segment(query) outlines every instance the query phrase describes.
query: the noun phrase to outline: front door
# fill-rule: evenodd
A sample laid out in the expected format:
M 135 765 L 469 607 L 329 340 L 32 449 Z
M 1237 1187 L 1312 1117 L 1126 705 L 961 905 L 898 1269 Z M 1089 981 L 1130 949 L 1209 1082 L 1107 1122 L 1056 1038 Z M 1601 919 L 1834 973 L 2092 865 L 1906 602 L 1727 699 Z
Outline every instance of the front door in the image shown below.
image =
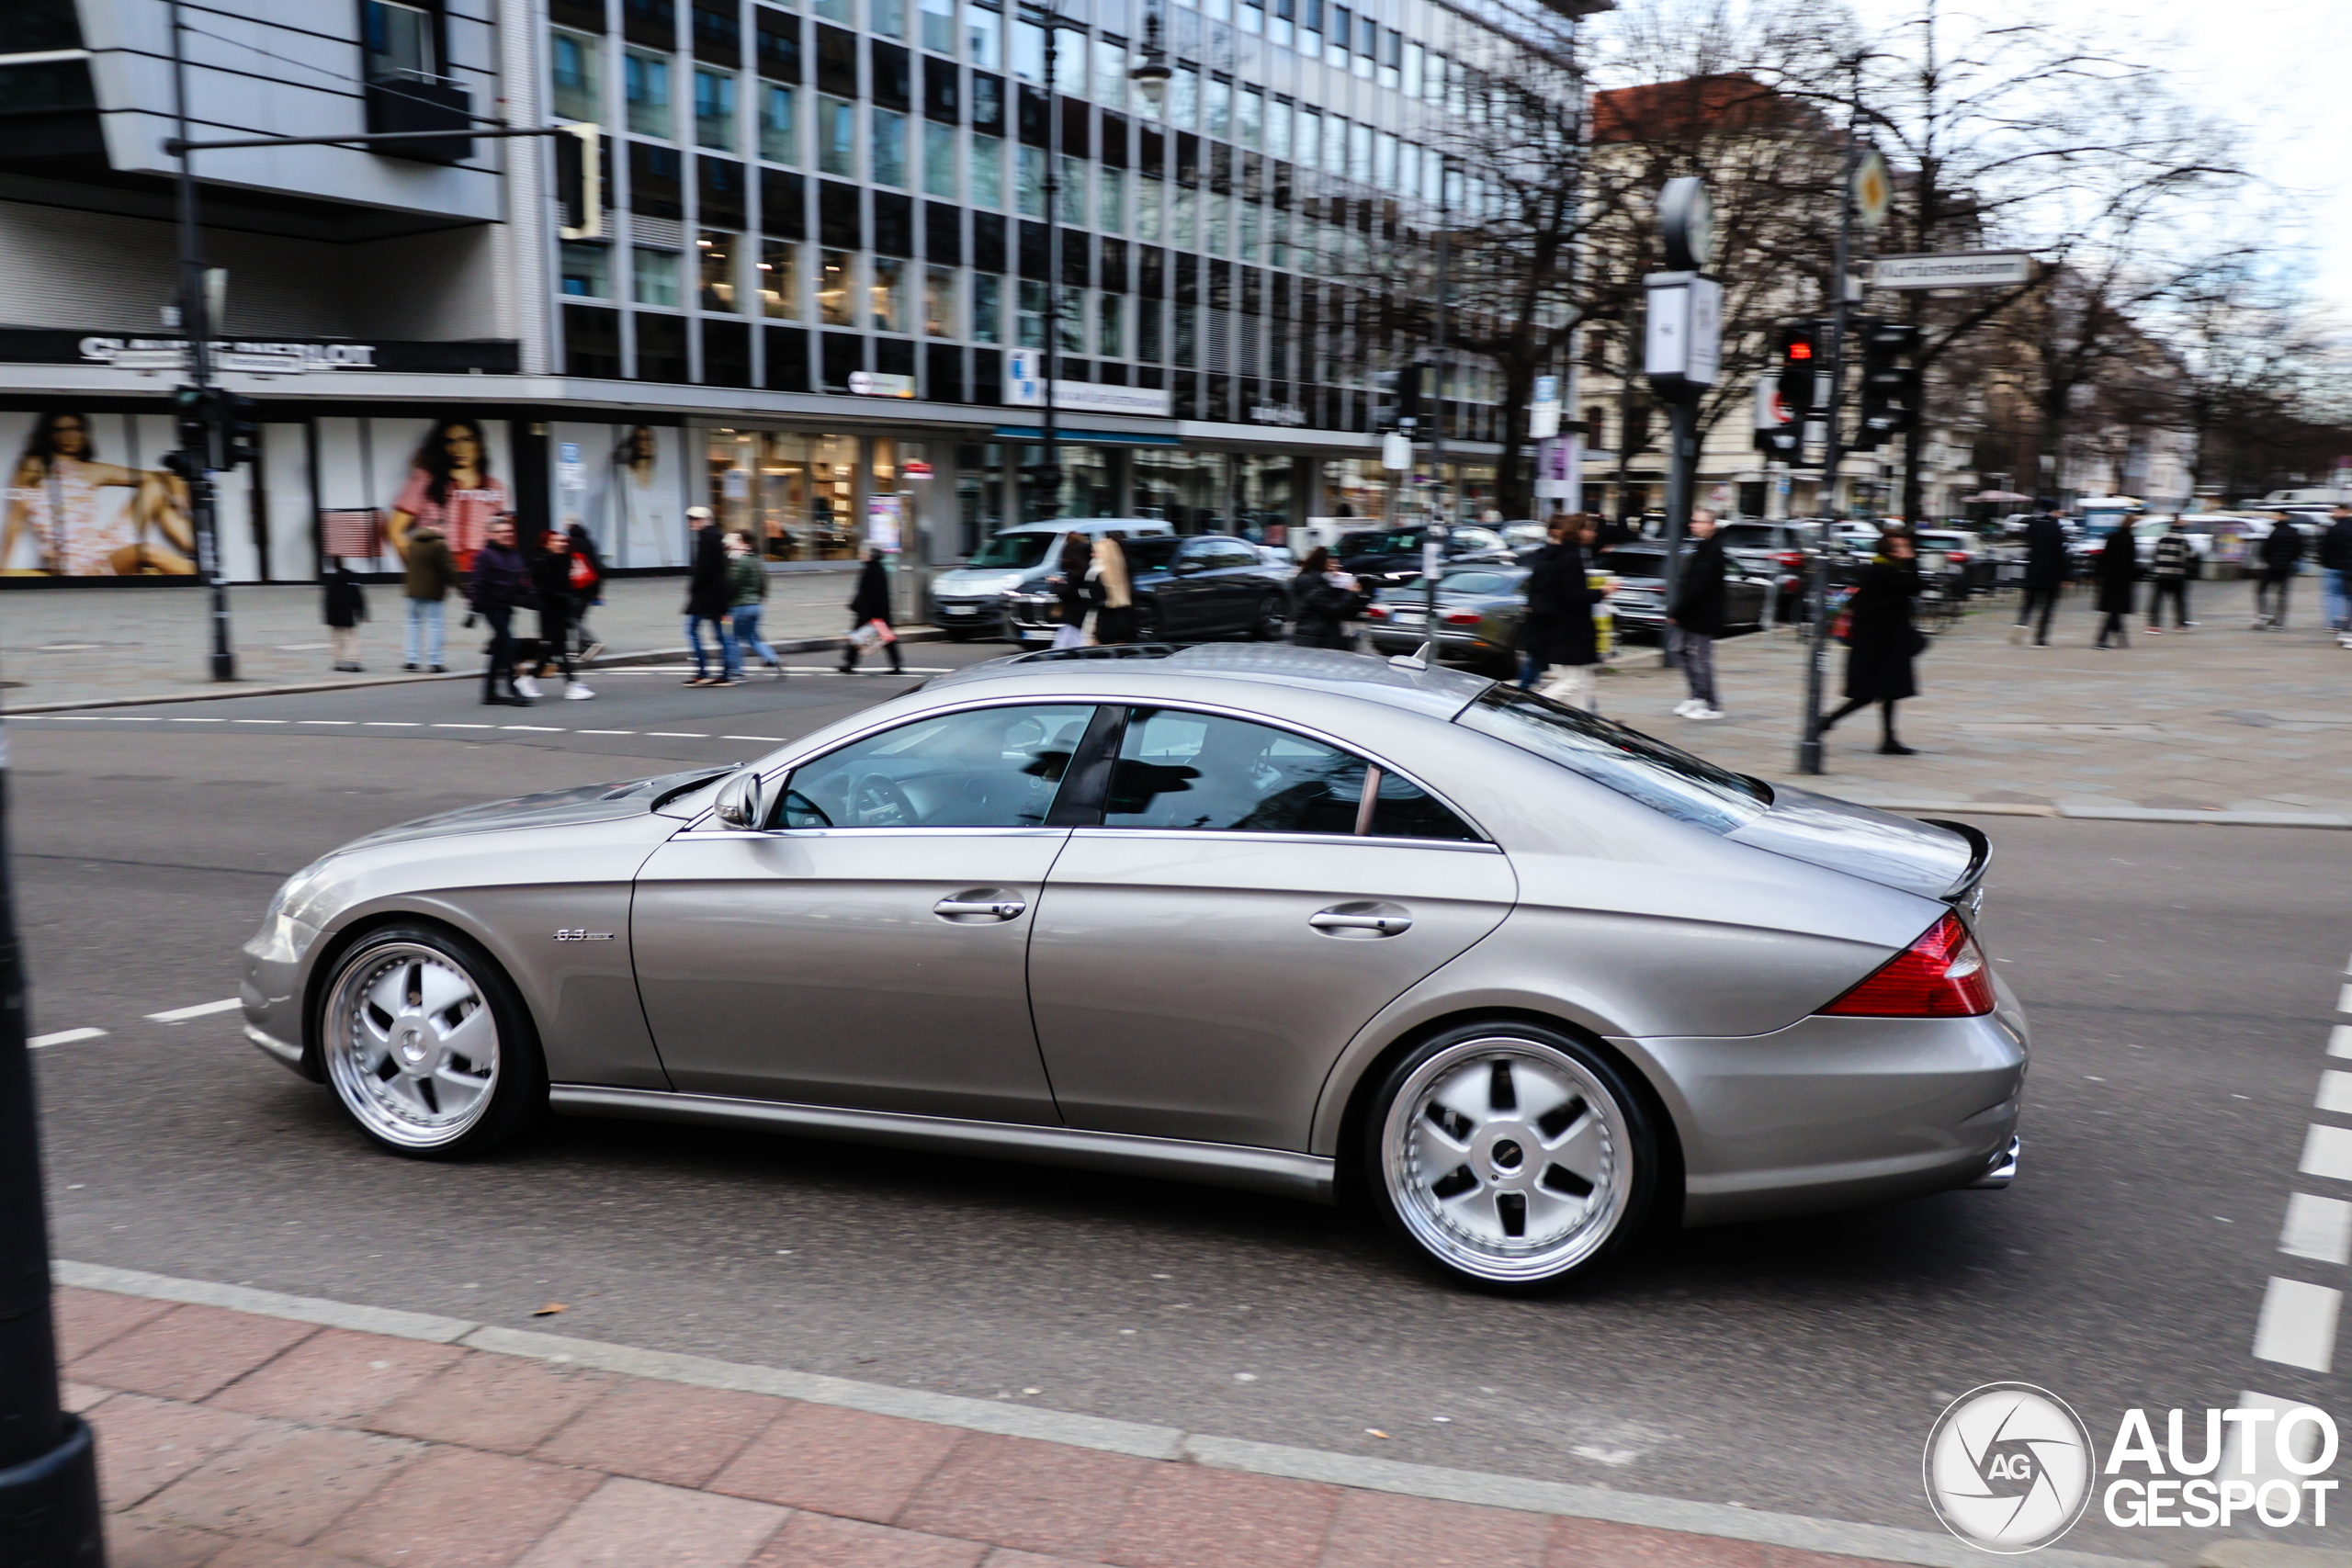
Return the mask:
M 1444 807 L 1402 777 L 1372 775 L 1363 761 L 1319 741 L 1267 725 L 1174 708 L 1133 708 L 1127 717 L 1100 828 L 1078 828 L 1049 874 L 1029 948 L 1032 1001 L 1041 1045 L 1064 1119 L 1075 1127 L 1239 1145 L 1304 1150 L 1317 1098 L 1341 1048 L 1381 1008 L 1492 930 L 1510 908 L 1517 887 L 1506 859 Z
M 792 772 L 771 825 L 756 832 L 706 827 L 682 833 L 656 852 L 639 874 L 630 927 L 640 992 L 666 1070 L 679 1090 L 1007 1122 L 1050 1122 L 1057 1119 L 1030 1018 L 1023 965 L 1037 898 L 1068 830 L 1046 826 L 1066 766 L 1094 710 L 1085 704 L 971 708 L 916 720 L 850 743 Z

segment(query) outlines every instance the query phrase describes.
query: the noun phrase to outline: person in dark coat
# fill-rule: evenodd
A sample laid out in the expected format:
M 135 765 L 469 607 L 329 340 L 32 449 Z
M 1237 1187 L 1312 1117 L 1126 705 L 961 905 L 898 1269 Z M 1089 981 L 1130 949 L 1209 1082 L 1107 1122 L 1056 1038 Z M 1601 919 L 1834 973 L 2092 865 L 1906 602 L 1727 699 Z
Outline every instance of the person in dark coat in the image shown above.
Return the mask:
M 2330 525 L 2319 542 L 2318 558 L 2324 579 L 2327 620 L 2341 647 L 2352 648 L 2352 506 L 2339 504 L 2332 510 Z
M 334 558 L 325 578 L 322 619 L 330 630 L 334 669 L 338 672 L 363 672 L 357 659 L 357 626 L 368 617 L 362 588 L 342 558 Z
M 892 626 L 890 584 L 880 549 L 872 547 L 867 548 L 854 597 L 849 603 L 853 633 L 875 621 L 887 627 Z M 855 671 L 861 651 L 855 641 L 845 641 L 840 671 L 846 674 Z M 896 638 L 882 645 L 889 659 L 893 674 L 903 673 L 903 662 Z
M 489 525 L 485 544 L 477 553 L 467 584 L 470 607 L 490 624 L 491 637 L 482 701 L 486 704 L 529 706 L 533 701 L 515 688 L 515 649 L 510 628 L 514 610 L 537 604 L 537 591 L 532 575 L 517 545 L 512 516 L 500 516 Z
M 2054 514 L 2054 505 L 2045 497 L 2036 502 L 2036 511 L 2026 525 L 2026 570 L 2018 619 L 2008 637 L 2012 645 L 2022 645 L 2030 620 L 2039 609 L 2039 621 L 2034 633 L 2035 646 L 2048 646 L 2050 625 L 2062 590 L 2073 572 L 2064 527 Z
M 560 672 L 565 683 L 564 696 L 571 701 L 591 698 L 595 694 L 576 677 L 571 650 L 571 615 L 573 597 L 571 544 L 570 535 L 551 528 L 543 535 L 539 549 L 527 557 L 537 595 L 540 638 L 528 672 L 517 678 L 516 688 L 525 695 L 535 699 L 540 695 L 536 682 Z
M 696 673 L 683 683 L 689 686 L 714 686 L 732 684 L 737 657 L 727 624 L 731 592 L 723 541 L 707 507 L 695 505 L 685 513 L 692 534 L 692 556 L 685 612 L 687 634 Z M 712 673 L 702 635 L 707 625 L 721 659 L 718 673 Z
M 2098 584 L 2098 608 L 2106 615 L 2094 645 L 2095 649 L 2129 648 L 2127 621 L 2134 607 L 2135 587 L 2140 572 L 2135 538 L 2128 524 L 2119 524 L 2103 546 L 2093 572 Z
M 1713 646 L 1724 628 L 1725 558 L 1713 512 L 1700 508 L 1690 514 L 1689 534 L 1695 542 L 1679 561 L 1673 603 L 1668 606 L 1669 638 L 1690 694 L 1674 711 L 1689 720 L 1715 720 L 1724 716 L 1717 702 Z
M 1308 554 L 1290 585 L 1293 627 L 1291 641 L 1299 646 L 1337 649 L 1346 649 L 1352 639 L 1346 624 L 1360 614 L 1370 601 L 1351 574 L 1334 570 L 1329 548 L 1318 546 Z
M 1550 543 L 1535 552 L 1526 587 L 1531 609 L 1521 642 L 1528 656 L 1531 675 L 1543 674 L 1537 692 L 1558 702 L 1589 711 L 1593 708 L 1598 645 L 1591 608 L 1602 596 L 1589 586 L 1589 574 L 1581 543 L 1586 519 L 1564 515 L 1553 520 Z
M 1872 702 L 1881 705 L 1883 734 L 1879 753 L 1892 755 L 1916 754 L 1897 739 L 1894 704 L 1917 694 L 1913 661 L 1923 639 L 1913 626 L 1911 602 L 1922 590 L 1916 561 L 1916 544 L 1906 528 L 1883 534 L 1878 553 L 1862 570 L 1856 591 L 1847 604 L 1849 654 L 1845 684 L 1846 703 L 1822 719 L 1819 731 L 1825 735 L 1835 724 Z
M 2279 516 L 2260 544 L 2257 552 L 2263 570 L 2256 587 L 2256 610 L 2252 630 L 2286 629 L 2290 591 L 2305 550 L 2306 540 L 2290 517 Z
M 1085 620 L 1091 605 L 1087 575 L 1092 560 L 1092 546 L 1088 535 L 1074 530 L 1064 536 L 1057 570 L 1049 583 L 1056 598 L 1059 621 L 1051 647 L 1057 649 L 1069 649 L 1085 646 Z

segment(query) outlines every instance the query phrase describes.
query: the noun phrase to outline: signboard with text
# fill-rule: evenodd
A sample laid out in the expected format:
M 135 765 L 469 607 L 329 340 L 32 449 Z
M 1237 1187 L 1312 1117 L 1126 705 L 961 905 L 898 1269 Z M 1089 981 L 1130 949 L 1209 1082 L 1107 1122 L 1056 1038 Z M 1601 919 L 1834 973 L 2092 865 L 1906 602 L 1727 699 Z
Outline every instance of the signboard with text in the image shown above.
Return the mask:
M 1052 384 L 1053 404 L 1058 412 L 1122 414 L 1162 419 L 1172 417 L 1171 394 L 1166 389 L 1057 380 Z M 1021 349 L 1006 354 L 1004 401 L 1008 407 L 1044 408 L 1047 383 L 1042 378 L 1043 355 L 1037 350 Z

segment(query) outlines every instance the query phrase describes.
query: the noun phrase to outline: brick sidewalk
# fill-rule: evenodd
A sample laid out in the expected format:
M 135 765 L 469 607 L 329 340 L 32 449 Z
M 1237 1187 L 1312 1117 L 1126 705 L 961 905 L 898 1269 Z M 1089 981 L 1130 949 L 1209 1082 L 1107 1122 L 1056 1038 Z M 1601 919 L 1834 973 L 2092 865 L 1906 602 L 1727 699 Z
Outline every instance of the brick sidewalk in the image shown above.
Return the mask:
M 830 1405 L 563 1366 L 510 1355 L 107 1292 L 61 1288 L 56 1302 L 70 1402 L 96 1427 L 113 1568 L 312 1568 L 360 1562 L 380 1568 L 1870 1568 L 1867 1560 L 1726 1539 L 1306 1482 L 932 1424 Z

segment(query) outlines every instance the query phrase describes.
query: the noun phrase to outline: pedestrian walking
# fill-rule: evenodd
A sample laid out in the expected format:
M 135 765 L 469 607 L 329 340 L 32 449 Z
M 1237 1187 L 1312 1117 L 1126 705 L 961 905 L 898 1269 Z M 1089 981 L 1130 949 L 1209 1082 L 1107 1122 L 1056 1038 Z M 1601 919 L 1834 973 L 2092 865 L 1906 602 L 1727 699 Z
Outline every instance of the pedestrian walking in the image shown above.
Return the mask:
M 2128 621 L 2132 612 L 2140 570 L 2135 539 L 2128 525 L 2120 524 L 2108 536 L 2092 570 L 2098 586 L 2097 607 L 2105 616 L 2093 647 L 2097 649 L 2128 648 Z
M 1108 530 L 1093 543 L 1088 578 L 1093 615 L 1093 640 L 1100 645 L 1122 645 L 1132 641 L 1136 619 L 1127 561 L 1124 547 L 1124 530 Z
M 338 672 L 364 672 L 358 659 L 358 626 L 368 617 L 362 588 L 342 558 L 334 558 L 325 577 L 322 618 L 329 629 L 334 670 Z
M 1293 628 L 1290 641 L 1296 646 L 1345 650 L 1353 640 L 1347 625 L 1371 602 L 1353 575 L 1334 568 L 1329 547 L 1317 546 L 1309 552 L 1289 585 Z
M 2277 518 L 2256 552 L 2263 569 L 2256 589 L 2256 605 L 2253 630 L 2286 629 L 2290 592 L 2306 548 L 2303 536 L 2290 518 L 2282 515 Z
M 1820 721 L 1822 735 L 1847 716 L 1873 703 L 1881 707 L 1882 720 L 1881 755 L 1915 755 L 1897 737 L 1894 705 L 1917 694 L 1914 660 L 1927 642 L 1913 624 L 1911 604 L 1921 590 L 1916 558 L 1916 542 L 1906 527 L 1883 533 L 1876 554 L 1862 570 L 1856 590 L 1847 604 L 1849 650 L 1845 685 L 1846 702 Z
M 867 547 L 855 591 L 848 605 L 852 617 L 851 635 L 844 644 L 840 673 L 854 673 L 865 646 L 860 640 L 863 636 L 868 643 L 877 643 L 888 655 L 893 674 L 903 673 L 902 657 L 892 626 L 891 587 L 880 548 Z
M 410 530 L 403 552 L 405 619 L 402 669 L 414 672 L 422 667 L 435 673 L 444 672 L 445 602 L 450 591 L 463 586 L 456 561 L 441 529 L 422 522 Z
M 1586 711 L 1593 711 L 1599 651 L 1592 608 L 1603 596 L 1591 586 L 1583 547 L 1585 518 L 1562 514 L 1553 518 L 1548 543 L 1532 557 L 1526 586 L 1530 608 L 1521 646 L 1528 659 L 1529 675 L 1522 680 L 1541 695 Z
M 732 685 L 739 680 L 738 655 L 726 626 L 729 595 L 725 549 L 707 506 L 689 507 L 686 516 L 691 532 L 692 554 L 684 623 L 695 666 L 695 674 L 683 683 L 688 686 Z M 703 639 L 707 628 L 718 656 L 718 670 L 714 673 Z
M 606 570 L 592 536 L 577 518 L 568 519 L 567 535 L 570 541 L 572 633 L 582 663 L 591 662 L 604 651 L 605 645 L 594 636 L 586 620 L 590 610 L 602 604 L 602 590 Z
M 2321 565 L 2329 627 L 2335 633 L 2340 647 L 2352 649 L 2352 506 L 2340 504 L 2332 510 L 2330 526 L 2320 541 L 2318 555 Z
M 2155 540 L 2152 551 L 2149 574 L 2152 585 L 2148 606 L 2147 632 L 2151 635 L 2161 635 L 2162 609 L 2167 598 L 2174 604 L 2175 630 L 2193 629 L 2198 624 L 2189 618 L 2188 585 L 2196 570 L 2199 559 L 2179 515 L 2174 514 L 2165 532 Z
M 516 650 L 512 634 L 512 617 L 515 609 L 537 604 L 537 588 L 525 558 L 516 545 L 513 518 L 500 517 L 490 524 L 483 547 L 477 551 L 467 586 L 471 610 L 488 623 L 491 630 L 482 700 L 487 705 L 530 706 L 533 700 L 516 688 Z
M 2033 632 L 2034 647 L 2048 647 L 2051 621 L 2063 589 L 2072 576 L 2072 562 L 2064 528 L 2054 513 L 2054 504 L 2047 498 L 2040 498 L 2025 529 L 2027 559 L 2018 619 L 2008 637 L 2012 646 L 2024 644 L 2030 621 L 2039 615 Z
M 1679 564 L 1674 600 L 1668 608 L 1667 639 L 1685 676 L 1690 695 L 1673 710 L 1685 719 L 1707 721 L 1722 719 L 1714 675 L 1713 643 L 1723 631 L 1725 561 L 1713 512 L 1702 508 L 1691 512 L 1688 531 L 1693 542 Z
M 540 635 L 533 658 L 525 661 L 530 667 L 514 681 L 517 691 L 534 700 L 541 694 L 536 681 L 561 674 L 566 700 L 588 700 L 596 694 L 577 678 L 573 662 L 571 623 L 573 599 L 573 579 L 570 536 L 551 528 L 543 535 L 539 549 L 528 558 L 537 595 Z
M 733 638 L 741 657 L 755 654 L 771 672 L 780 676 L 786 670 L 775 650 L 761 637 L 763 608 L 769 587 L 766 571 L 745 535 L 731 531 L 726 537 L 730 600 L 729 615 Z
M 1064 536 L 1057 570 L 1048 582 L 1057 598 L 1058 623 L 1051 647 L 1058 649 L 1084 647 L 1087 636 L 1085 623 L 1091 607 L 1087 574 L 1092 559 L 1091 541 L 1082 533 L 1072 531 Z

